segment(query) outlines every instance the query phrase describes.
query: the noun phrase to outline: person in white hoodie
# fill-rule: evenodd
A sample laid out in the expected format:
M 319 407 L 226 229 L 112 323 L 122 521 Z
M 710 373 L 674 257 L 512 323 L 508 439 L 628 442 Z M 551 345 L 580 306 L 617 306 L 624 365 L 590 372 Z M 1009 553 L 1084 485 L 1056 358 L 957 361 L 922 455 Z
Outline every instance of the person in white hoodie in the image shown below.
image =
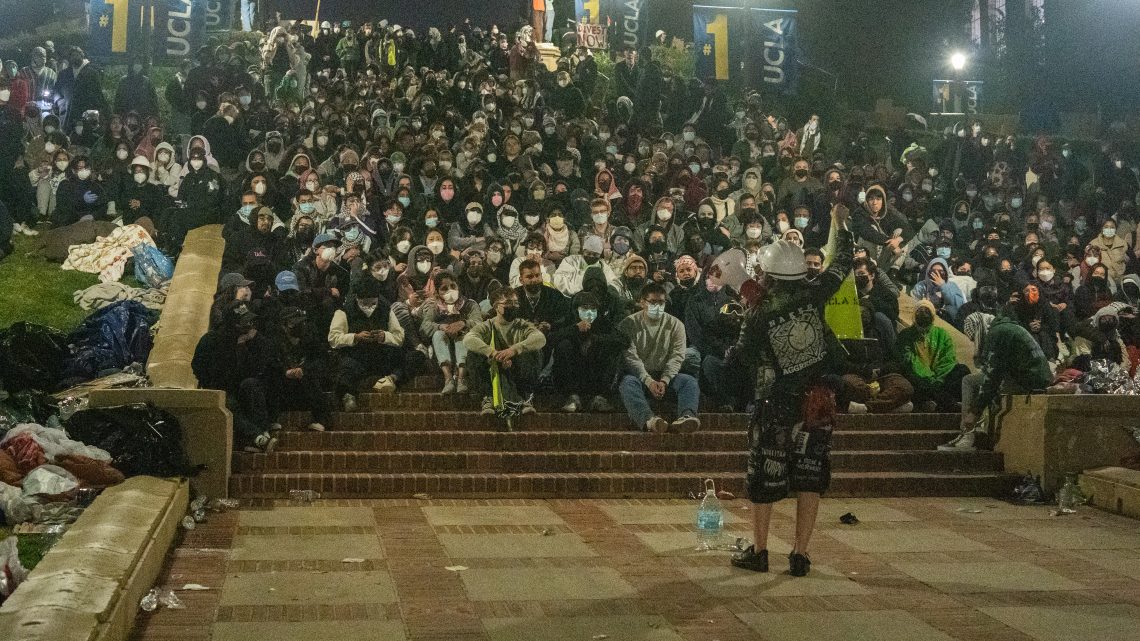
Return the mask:
M 609 284 L 616 287 L 620 285 L 620 281 L 609 265 L 602 261 L 603 245 L 602 239 L 595 235 L 587 235 L 583 241 L 581 254 L 566 256 L 560 264 L 553 277 L 553 286 L 567 296 L 573 296 L 582 290 L 583 277 L 587 268 L 592 265 L 600 264 L 606 279 Z
M 155 149 L 155 159 L 149 181 L 154 184 L 166 189 L 170 196 L 176 196 L 182 168 L 175 158 L 175 150 L 169 142 L 160 142 Z

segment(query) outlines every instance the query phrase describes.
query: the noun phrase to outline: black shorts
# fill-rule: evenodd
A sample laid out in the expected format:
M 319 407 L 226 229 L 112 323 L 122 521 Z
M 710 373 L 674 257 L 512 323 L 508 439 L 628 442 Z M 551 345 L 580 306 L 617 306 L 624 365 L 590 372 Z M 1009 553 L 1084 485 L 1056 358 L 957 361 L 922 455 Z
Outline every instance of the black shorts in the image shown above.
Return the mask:
M 747 478 L 749 498 L 753 503 L 773 503 L 785 498 L 792 492 L 807 492 L 824 493 L 830 485 L 830 458 L 831 440 L 834 424 L 834 393 L 829 386 L 817 386 L 801 396 L 760 401 L 752 417 Z M 822 394 L 831 398 L 830 411 L 807 412 L 814 415 L 805 417 L 805 406 L 810 399 L 819 400 Z

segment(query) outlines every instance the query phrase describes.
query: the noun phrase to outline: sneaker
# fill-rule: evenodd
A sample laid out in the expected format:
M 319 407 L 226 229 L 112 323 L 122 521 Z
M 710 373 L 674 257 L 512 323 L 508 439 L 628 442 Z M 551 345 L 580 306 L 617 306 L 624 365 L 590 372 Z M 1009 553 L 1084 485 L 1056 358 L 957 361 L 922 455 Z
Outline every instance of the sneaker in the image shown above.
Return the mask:
M 751 545 L 740 553 L 733 555 L 731 562 L 732 566 L 757 572 L 768 572 L 769 567 L 768 558 L 768 550 L 766 549 L 756 552 L 753 545 Z
M 868 413 L 868 407 L 864 404 L 851 401 L 848 405 L 847 409 L 847 413 L 855 415 L 860 415 Z
M 523 401 L 522 404 L 521 414 L 526 415 L 535 414 L 536 410 L 532 403 L 528 400 L 529 401 Z
M 486 416 L 493 415 L 495 411 L 492 398 L 488 396 L 485 396 L 482 401 L 480 414 Z
M 890 413 L 910 413 L 914 411 L 914 403 L 909 401 L 891 410 L 890 409 Z
M 937 412 L 938 408 L 937 403 L 933 401 L 929 400 L 921 403 L 917 406 L 916 411 L 919 413 L 933 413 Z
M 652 433 L 663 433 L 668 431 L 669 425 L 662 417 L 655 416 L 646 421 L 645 430 Z
M 976 451 L 975 438 L 975 432 L 971 431 L 961 433 L 957 438 L 946 444 L 938 446 L 938 451 L 948 451 L 969 452 Z
M 803 577 L 809 574 L 811 562 L 809 558 L 805 555 L 793 552 L 789 556 L 789 573 L 795 577 Z
M 700 419 L 690 414 L 686 414 L 674 420 L 670 426 L 670 431 L 678 433 L 689 433 L 696 432 L 700 427 Z
M 469 389 L 467 382 L 465 378 L 459 377 L 456 386 L 456 393 L 460 394 L 464 394 L 468 393 Z
M 271 453 L 274 449 L 277 443 L 277 438 L 273 436 L 268 432 L 264 432 L 258 435 L 252 445 L 248 445 L 243 448 L 245 452 L 256 453 Z
M 611 405 L 605 397 L 600 395 L 596 395 L 591 399 L 589 411 L 600 413 L 608 413 L 614 411 Z
M 318 422 L 312 422 L 305 427 L 310 431 L 317 432 L 325 432 L 325 426 Z
M 579 396 L 575 394 L 572 394 L 566 403 L 562 406 L 561 411 L 568 413 L 574 413 L 578 411 L 581 405 L 581 401 Z
M 454 379 L 448 379 L 444 384 L 440 393 L 444 395 L 449 395 L 455 393 L 456 389 L 456 384 Z
M 357 403 L 356 398 L 351 394 L 347 393 L 343 395 L 341 400 L 342 404 L 342 408 L 344 412 L 355 412 L 357 409 Z
M 431 351 L 426 345 L 420 344 L 416 345 L 414 349 L 421 354 L 426 358 L 431 359 Z
M 396 390 L 396 385 L 394 379 L 390 376 L 385 376 L 377 381 L 373 386 L 373 390 L 381 394 L 394 394 Z
M 21 232 L 23 235 L 31 237 L 38 236 L 39 232 L 31 225 L 23 225 Z

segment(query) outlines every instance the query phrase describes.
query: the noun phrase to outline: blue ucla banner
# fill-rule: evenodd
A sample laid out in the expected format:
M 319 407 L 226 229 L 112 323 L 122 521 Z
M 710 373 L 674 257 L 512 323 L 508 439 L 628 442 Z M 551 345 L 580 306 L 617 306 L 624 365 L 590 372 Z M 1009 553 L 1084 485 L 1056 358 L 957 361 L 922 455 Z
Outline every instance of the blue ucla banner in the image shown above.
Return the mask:
M 193 54 L 204 41 L 208 15 L 214 9 L 212 21 L 218 24 L 230 10 L 224 7 L 230 0 L 105 0 L 101 3 L 92 1 L 88 54 L 94 59 L 104 61 L 116 61 L 135 55 L 147 56 L 148 46 L 151 59 L 154 63 L 173 62 Z
M 797 91 L 799 78 L 797 12 L 793 10 L 784 10 L 751 8 L 752 41 L 753 49 L 760 49 L 753 58 L 753 71 L 752 76 L 756 85 L 774 89 L 785 94 L 791 94 Z
M 720 7 L 693 5 L 693 16 L 694 45 L 696 74 L 698 78 L 713 78 L 724 81 L 733 80 L 741 80 L 746 77 L 744 70 L 749 45 L 748 24 L 744 9 L 732 7 Z

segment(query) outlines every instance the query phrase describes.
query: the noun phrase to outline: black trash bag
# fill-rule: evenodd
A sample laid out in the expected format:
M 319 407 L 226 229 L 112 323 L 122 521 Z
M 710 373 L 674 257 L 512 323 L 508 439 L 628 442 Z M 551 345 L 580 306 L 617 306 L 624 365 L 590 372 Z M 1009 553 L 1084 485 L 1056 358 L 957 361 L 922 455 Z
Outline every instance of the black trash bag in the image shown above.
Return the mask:
M 0 432 L 6 431 L 4 425 L 11 427 L 21 423 L 36 423 L 44 426 L 50 417 L 57 413 L 57 401 L 51 395 L 35 390 L 27 390 L 11 394 L 0 403 Z
M 112 465 L 126 476 L 148 475 L 157 477 L 194 476 L 199 469 L 191 464 L 182 444 L 182 431 L 178 418 L 148 403 L 138 403 L 129 405 L 81 410 L 70 417 L 64 426 L 71 438 L 107 451 L 112 457 Z
M 0 332 L 0 376 L 4 389 L 12 393 L 28 390 L 55 391 L 60 383 L 69 351 L 67 338 L 63 333 L 51 328 L 21 321 Z
M 93 379 L 105 372 L 120 370 L 134 363 L 145 363 L 154 344 L 150 333 L 152 321 L 151 311 L 136 301 L 121 301 L 104 308 L 91 315 L 74 331 L 69 335 L 71 354 L 67 360 L 64 376 L 68 383 L 73 384 Z

